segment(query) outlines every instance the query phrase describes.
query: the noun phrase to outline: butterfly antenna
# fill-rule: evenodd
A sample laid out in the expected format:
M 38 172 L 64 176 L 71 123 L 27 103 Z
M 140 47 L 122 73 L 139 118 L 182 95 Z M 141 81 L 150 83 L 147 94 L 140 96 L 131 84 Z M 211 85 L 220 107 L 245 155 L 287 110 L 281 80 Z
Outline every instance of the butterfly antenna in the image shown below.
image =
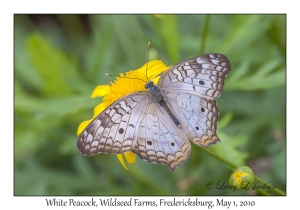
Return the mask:
M 148 48 L 147 53 L 146 66 L 146 76 L 148 82 L 149 80 L 147 74 L 148 63 L 149 55 L 150 46 L 150 42 L 148 42 Z
M 133 79 L 137 79 L 142 81 L 146 83 L 148 83 L 144 80 L 139 78 L 133 78 L 127 77 L 121 76 L 123 77 L 119 76 L 118 76 L 110 74 L 105 74 L 105 76 L 117 77 L 116 78 L 118 77 L 121 78 Z
M 110 74 L 106 74 L 104 75 L 114 77 L 118 78 L 116 77 L 122 78 L 133 79 L 137 79 L 142 81 L 146 83 L 150 82 L 149 81 L 148 74 L 147 76 L 148 62 L 149 56 L 150 42 L 148 42 L 147 58 L 146 61 L 146 75 L 147 81 L 144 80 L 139 78 L 134 78 L 126 77 L 122 76 L 122 77 Z

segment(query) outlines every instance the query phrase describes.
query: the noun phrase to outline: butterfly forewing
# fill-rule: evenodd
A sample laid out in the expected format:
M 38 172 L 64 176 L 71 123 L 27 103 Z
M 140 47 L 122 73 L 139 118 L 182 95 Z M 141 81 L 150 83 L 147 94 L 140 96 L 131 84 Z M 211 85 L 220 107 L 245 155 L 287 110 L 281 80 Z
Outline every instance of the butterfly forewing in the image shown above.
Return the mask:
M 82 154 L 89 156 L 100 153 L 110 153 L 114 154 L 121 153 L 128 151 L 131 151 L 134 144 L 135 137 L 138 130 L 138 123 L 140 119 L 141 115 L 141 111 L 145 105 L 147 97 L 146 92 L 138 92 L 131 94 L 124 97 L 115 102 L 106 109 L 91 122 L 85 129 L 81 134 L 77 143 L 77 147 Z
M 162 87 L 167 93 L 172 92 L 190 93 L 208 99 L 212 100 L 216 100 L 220 95 L 223 89 L 224 81 L 226 76 L 230 70 L 230 63 L 227 58 L 227 57 L 221 54 L 208 54 L 190 59 L 180 63 L 172 67 L 167 71 L 163 74 L 159 81 L 158 85 Z

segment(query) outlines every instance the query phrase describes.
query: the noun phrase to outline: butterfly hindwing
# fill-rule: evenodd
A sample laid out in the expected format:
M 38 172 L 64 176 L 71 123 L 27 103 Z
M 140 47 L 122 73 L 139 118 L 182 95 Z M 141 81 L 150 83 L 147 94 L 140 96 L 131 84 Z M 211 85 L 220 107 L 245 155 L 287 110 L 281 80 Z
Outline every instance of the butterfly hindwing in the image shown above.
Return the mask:
M 170 119 L 166 112 L 157 104 L 149 100 L 148 104 L 142 115 L 141 121 L 139 127 L 139 131 L 137 137 L 137 148 L 133 150 L 140 158 L 152 162 L 168 165 L 173 171 L 184 162 L 188 159 L 191 146 L 187 138 Z
M 194 144 L 203 146 L 207 147 L 211 144 L 216 143 L 219 139 L 216 133 L 217 124 L 219 113 L 218 109 L 216 105 L 216 101 L 202 98 L 193 94 L 183 93 L 172 93 L 168 95 L 167 99 L 174 112 L 177 118 L 178 118 L 185 134 Z

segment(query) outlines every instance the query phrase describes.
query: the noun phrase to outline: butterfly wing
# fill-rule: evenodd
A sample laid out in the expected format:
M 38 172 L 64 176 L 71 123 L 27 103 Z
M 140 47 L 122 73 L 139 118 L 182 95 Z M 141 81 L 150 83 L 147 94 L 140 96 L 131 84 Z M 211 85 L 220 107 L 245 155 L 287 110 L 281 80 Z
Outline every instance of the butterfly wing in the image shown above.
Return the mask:
M 123 153 L 127 151 L 132 151 L 137 154 L 140 158 L 152 162 L 168 165 L 173 171 L 180 165 L 188 159 L 191 146 L 186 136 L 181 133 L 175 125 L 170 120 L 165 112 L 156 104 L 152 102 L 145 92 L 136 92 L 120 99 L 111 105 L 93 120 L 85 129 L 81 134 L 77 143 L 77 147 L 80 152 L 87 156 L 91 156 L 100 153 L 107 153 L 116 154 Z
M 145 108 L 142 115 L 138 131 L 137 140 L 137 145 L 134 149 L 133 152 L 137 154 L 140 158 L 152 162 L 168 165 L 173 171 L 188 159 L 191 148 L 189 141 L 185 135 L 178 128 L 171 120 L 166 111 L 157 104 L 151 101 L 150 97 L 149 97 Z
M 91 156 L 100 153 L 110 153 L 114 154 L 121 153 L 132 150 L 135 143 L 136 135 L 141 115 L 141 110 L 144 107 L 148 97 L 146 92 L 136 92 L 123 97 L 112 104 L 95 118 L 85 129 L 80 135 L 77 143 L 77 147 L 79 151 L 83 154 L 87 156 Z
M 224 81 L 226 76 L 230 70 L 231 66 L 229 61 L 225 55 L 219 54 L 206 54 L 201 56 L 190 59 L 180 63 L 172 67 L 162 75 L 159 81 L 158 85 L 163 88 L 167 92 L 182 92 L 195 94 L 197 95 L 210 100 L 216 100 L 220 95 L 223 89 Z
M 184 132 L 188 139 L 190 139 L 194 144 L 199 145 L 206 147 L 219 141 L 216 132 L 219 113 L 218 109 L 216 105 L 216 101 L 202 98 L 193 94 L 185 93 L 172 93 L 168 95 L 167 99 L 170 106 L 174 112 L 176 117 L 179 121 L 182 127 L 183 127 L 182 132 Z
M 182 130 L 188 138 L 197 145 L 207 147 L 211 144 L 216 143 L 219 139 L 216 134 L 217 124 L 219 113 L 215 100 L 219 97 L 223 89 L 225 77 L 230 70 L 230 63 L 224 54 L 207 54 L 205 55 L 193 58 L 178 64 L 172 67 L 166 72 L 162 76 L 158 84 L 164 91 L 166 103 L 170 106 L 183 128 Z

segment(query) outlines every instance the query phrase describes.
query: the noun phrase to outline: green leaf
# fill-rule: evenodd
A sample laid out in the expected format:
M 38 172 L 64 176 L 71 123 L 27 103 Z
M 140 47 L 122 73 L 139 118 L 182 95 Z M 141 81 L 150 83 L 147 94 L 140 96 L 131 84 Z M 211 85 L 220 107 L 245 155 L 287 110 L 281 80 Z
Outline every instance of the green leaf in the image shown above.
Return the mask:
M 163 15 L 159 20 L 160 23 L 159 32 L 163 40 L 167 51 L 170 57 L 173 64 L 179 62 L 179 46 L 178 23 L 178 19 L 176 15 Z
M 225 127 L 231 122 L 233 118 L 233 114 L 232 112 L 228 112 L 227 114 L 226 112 L 226 115 L 222 117 L 218 123 L 218 129 L 221 129 Z
M 76 65 L 63 51 L 58 49 L 53 46 L 49 39 L 45 38 L 39 33 L 33 33 L 27 40 L 27 51 L 29 55 L 31 63 L 34 67 L 34 71 L 39 75 L 42 81 L 43 85 L 41 90 L 46 96 L 51 97 L 60 97 L 65 96 L 71 93 L 71 89 L 68 83 L 69 78 L 75 77 L 74 69 L 76 69 Z
M 250 73 L 251 69 L 249 62 L 246 62 L 232 72 L 232 76 L 228 76 L 228 80 L 226 84 L 226 90 L 241 90 L 250 91 L 255 90 L 268 89 L 277 87 L 285 85 L 285 69 L 282 65 L 282 61 L 278 59 L 279 60 L 271 60 L 265 63 L 256 70 Z

